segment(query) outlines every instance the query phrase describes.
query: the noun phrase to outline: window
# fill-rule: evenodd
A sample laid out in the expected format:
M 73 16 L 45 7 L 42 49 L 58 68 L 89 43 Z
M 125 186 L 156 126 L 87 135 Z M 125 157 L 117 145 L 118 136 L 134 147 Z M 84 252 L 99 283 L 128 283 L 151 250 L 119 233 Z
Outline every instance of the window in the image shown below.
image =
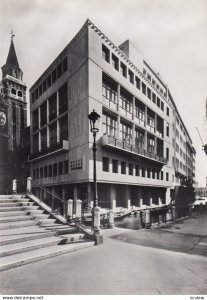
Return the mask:
M 149 74 L 148 73 L 147 78 L 150 82 L 151 80 L 151 75 Z
M 129 175 L 133 175 L 133 164 L 131 163 L 129 163 Z
M 155 143 L 154 138 L 148 136 L 147 139 L 147 150 L 152 153 L 154 153 Z
M 161 174 L 161 178 L 159 179 L 163 180 L 163 171 L 161 171 L 160 174 Z
M 57 176 L 57 163 L 53 164 L 53 175 L 54 177 Z
M 102 120 L 103 124 L 102 122 L 103 130 L 103 134 L 107 134 L 109 136 L 115 137 L 117 128 L 117 122 L 115 117 L 110 116 L 103 113 Z
M 59 175 L 62 175 L 63 173 L 63 163 L 61 162 L 59 162 L 59 169 L 58 167 L 59 171 Z
M 39 88 L 39 95 L 42 95 L 42 85 L 40 85 Z
M 152 95 L 152 99 L 153 103 L 157 104 L 156 103 L 156 96 L 153 92 Z
M 156 83 L 154 79 L 152 79 L 152 84 L 155 85 Z
M 11 90 L 11 93 L 14 95 L 16 95 L 16 91 L 13 87 Z
M 115 68 L 113 69 L 119 70 L 119 60 L 113 53 L 112 56 L 112 66 Z
M 135 105 L 135 117 L 144 122 L 145 120 L 145 113 L 144 108 L 141 107 L 137 105 Z
M 133 85 L 134 83 L 134 73 L 130 70 L 128 70 L 129 78 L 130 81 Z
M 170 173 L 166 172 L 166 181 L 169 181 L 169 174 Z
M 160 109 L 160 99 L 161 98 L 157 97 L 157 105 Z
M 143 74 L 146 75 L 147 74 L 146 69 L 143 68 Z
M 54 83 L 56 81 L 57 77 L 56 72 L 56 68 L 54 71 L 53 69 L 52 76 L 52 83 Z
M 149 168 L 147 168 L 147 178 L 151 178 L 151 169 Z
M 112 162 L 112 172 L 114 173 L 118 173 L 118 160 L 113 159 Z
M 54 93 L 49 99 L 49 121 L 50 121 L 57 117 L 57 100 L 56 93 Z
M 40 178 L 43 178 L 43 167 L 41 167 L 40 170 Z
M 126 174 L 126 162 L 121 161 L 121 174 Z
M 68 160 L 65 160 L 64 163 L 64 174 L 68 174 Z
M 166 111 L 167 116 L 169 116 L 169 106 L 168 108 L 167 106 Z
M 39 168 L 37 168 L 36 171 L 36 178 L 39 179 Z
M 164 111 L 164 104 L 161 100 L 161 110 Z
M 43 92 L 47 91 L 46 90 L 46 80 L 44 80 L 43 85 Z
M 128 99 L 122 94 L 120 96 L 121 108 L 130 113 L 131 115 L 132 113 L 132 102 Z
M 138 165 L 136 165 L 135 170 L 135 174 L 136 176 L 140 176 L 140 166 Z
M 67 142 L 68 138 L 68 116 L 67 114 L 65 115 L 61 118 L 59 120 L 60 140 L 63 141 L 61 140 L 66 140 Z
M 36 171 L 37 170 L 33 169 L 33 178 L 35 181 L 36 177 Z
M 155 170 L 152 170 L 152 179 L 155 179 Z
M 106 62 L 110 63 L 110 52 L 108 48 L 104 45 L 102 43 L 102 56 L 103 58 Z
M 169 124 L 167 124 L 166 127 L 166 134 L 169 138 Z
M 103 171 L 108 172 L 109 172 L 109 159 L 105 157 L 103 157 L 102 160 L 102 165 Z
M 63 60 L 62 65 L 63 63 L 63 73 L 67 71 L 67 58 L 66 56 Z
M 142 81 L 142 93 L 146 95 L 146 86 Z
M 49 126 L 49 133 L 50 145 L 53 145 L 57 143 L 57 122 L 54 123 Z
M 142 166 L 142 177 L 145 177 L 145 167 Z
M 166 159 L 169 160 L 169 148 L 166 148 Z
M 49 168 L 48 174 L 49 172 L 49 177 L 52 177 L 52 165 L 49 165 L 48 169 Z
M 18 91 L 17 95 L 18 93 L 18 97 L 22 97 L 22 92 L 20 91 Z
M 47 173 L 48 175 L 47 170 L 48 170 L 47 166 L 44 166 L 44 177 L 46 177 L 48 176 Z
M 68 90 L 67 83 L 65 84 L 60 88 L 58 92 L 59 92 L 59 113 L 60 115 L 66 111 L 67 111 L 68 107 Z
M 108 100 L 109 100 L 109 105 L 110 107 L 110 102 L 115 103 L 113 104 L 117 104 L 117 84 L 116 86 L 113 82 L 105 81 L 105 79 L 102 85 L 102 96 Z
M 147 96 L 151 101 L 151 91 L 148 87 L 147 90 Z
M 61 77 L 62 73 L 62 63 L 60 63 L 57 68 L 57 78 Z
M 135 146 L 141 149 L 145 148 L 144 147 L 144 134 L 143 132 L 138 130 L 139 129 L 135 129 Z
M 51 85 L 51 76 L 50 74 L 47 78 L 47 83 L 48 89 Z
M 121 74 L 125 77 L 127 77 L 127 69 L 126 65 L 121 62 L 120 68 L 121 72 Z
M 47 130 L 45 127 L 44 129 L 40 131 L 41 139 L 41 150 L 43 150 L 47 148 Z
M 136 82 L 136 88 L 138 88 L 140 90 L 141 81 L 140 80 L 137 76 L 135 80 Z
M 154 131 L 155 129 L 155 122 L 154 118 L 150 117 L 152 116 L 147 115 L 147 125 L 149 126 L 151 131 Z
M 126 142 L 130 144 L 131 143 L 132 135 L 132 127 L 123 123 L 120 124 L 121 128 L 121 133 L 122 141 Z
M 47 102 L 45 101 L 40 107 L 40 123 L 41 127 L 47 124 Z

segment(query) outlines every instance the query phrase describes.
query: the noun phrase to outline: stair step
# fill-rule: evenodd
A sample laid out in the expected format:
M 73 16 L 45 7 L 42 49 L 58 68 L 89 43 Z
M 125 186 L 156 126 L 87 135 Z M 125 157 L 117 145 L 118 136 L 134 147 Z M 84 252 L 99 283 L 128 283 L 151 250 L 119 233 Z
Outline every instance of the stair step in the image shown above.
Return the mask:
M 21 203 L 19 202 L 23 203 L 31 201 L 29 200 L 31 199 L 17 199 L 19 200 L 15 199 L 17 200 L 13 199 L 0 199 L 0 204 L 7 203 Z
M 11 212 L 7 211 L 9 212 L 0 213 L 0 218 L 5 217 L 9 217 L 7 218 L 12 217 L 10 218 L 21 216 L 25 216 L 25 211 L 23 210 L 21 211 Z
M 85 234 L 81 233 L 74 233 L 70 234 L 59 235 L 57 236 L 62 238 L 62 240 L 58 243 L 60 244 L 64 244 L 62 243 L 66 244 L 77 241 L 83 240 L 85 236 Z
M 15 234 L 15 230 L 13 230 L 14 232 L 14 234 L 6 235 L 0 237 L 0 246 L 6 245 L 13 244 L 20 242 L 26 241 L 30 241 L 35 239 L 47 237 L 54 236 L 55 233 L 51 231 L 46 231 L 40 228 L 35 227 L 32 232 L 31 227 L 30 228 L 30 232 L 26 232 L 26 230 L 23 232 L 19 234 Z
M 28 202 L 22 202 L 16 201 L 18 202 L 6 203 L 0 203 L 0 208 L 9 207 L 9 208 L 12 207 L 27 206 L 31 206 L 35 204 L 31 202 L 26 201 Z
M 11 256 L 2 257 L 0 260 L 0 269 L 1 271 L 10 269 L 16 267 L 20 266 L 37 261 L 39 261 L 45 259 L 50 258 L 67 253 L 79 250 L 85 248 L 90 247 L 94 245 L 94 242 L 88 241 L 83 242 L 85 243 L 75 243 L 63 245 L 56 245 L 47 247 L 40 249 L 29 251 L 25 253 L 16 254 Z
M 56 245 L 60 243 L 62 239 L 58 237 L 53 236 L 49 236 L 49 237 L 38 238 L 33 240 L 18 242 L 18 243 L 1 246 L 0 251 L 0 257 L 3 257 L 16 254 L 25 252 L 49 246 Z
M 74 227 L 75 228 L 71 227 L 67 227 L 69 228 L 57 229 L 59 228 L 55 229 L 56 233 L 56 235 L 64 235 L 72 233 L 76 233 L 77 231 L 78 230 Z
M 36 225 L 35 224 L 35 221 L 33 220 L 27 220 L 27 221 L 11 222 L 5 224 L 1 224 L 0 230 L 2 234 L 2 232 L 3 230 L 17 228 L 32 226 Z
M 0 213 L 6 212 L 17 211 L 23 211 L 26 209 L 22 206 L 17 206 L 15 207 L 10 207 L 2 208 L 1 206 L 0 211 Z
M 17 217 L 13 216 L 12 218 L 7 216 L 0 217 L 0 223 L 16 222 L 23 221 L 31 220 L 32 217 L 31 216 L 23 215 L 21 216 L 15 216 Z

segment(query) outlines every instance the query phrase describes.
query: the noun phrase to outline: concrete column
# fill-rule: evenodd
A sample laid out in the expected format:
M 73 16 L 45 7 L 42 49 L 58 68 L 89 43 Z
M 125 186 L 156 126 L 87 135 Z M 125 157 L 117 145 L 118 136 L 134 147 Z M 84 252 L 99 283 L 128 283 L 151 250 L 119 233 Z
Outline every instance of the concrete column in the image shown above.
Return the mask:
M 145 118 L 144 123 L 145 121 L 145 128 L 147 125 L 147 106 L 145 106 Z
M 77 199 L 77 186 L 75 183 L 73 190 L 73 196 L 75 202 Z
M 113 210 L 110 210 L 108 214 L 109 218 L 109 228 L 114 228 L 114 215 Z
M 49 100 L 47 98 L 47 123 L 49 123 Z
M 148 229 L 150 228 L 150 211 L 148 208 L 145 212 L 145 228 Z
M 57 91 L 56 98 L 57 96 L 56 100 L 57 98 L 57 116 L 59 116 L 59 91 Z
M 135 145 L 135 125 L 133 122 L 132 127 L 132 145 Z
M 161 206 L 162 206 L 162 201 L 160 197 L 158 197 L 158 205 Z
M 49 130 L 49 126 L 47 126 L 47 147 L 50 147 L 50 139 Z
M 27 194 L 31 194 L 32 186 L 32 179 L 33 178 L 29 177 L 27 179 Z
M 131 209 L 131 202 L 130 187 L 128 186 L 124 187 L 126 188 L 126 207 L 127 209 Z
M 116 138 L 119 139 L 120 139 L 120 115 L 118 115 L 117 118 L 117 127 Z
M 12 182 L 12 194 L 17 194 L 17 181 L 15 178 Z
M 65 199 L 65 187 L 63 184 L 62 189 L 62 198 L 64 202 L 63 203 L 63 216 L 66 217 L 67 215 L 67 209 Z
M 73 217 L 73 201 L 74 200 L 70 199 L 68 200 L 67 201 L 67 218 L 70 223 Z
M 176 219 L 176 207 L 174 206 L 172 206 L 172 220 L 175 221 Z
M 150 198 L 150 207 L 152 207 L 153 203 L 153 198 Z
M 139 199 L 139 207 L 142 208 L 143 204 L 143 199 Z
M 79 199 L 75 201 L 76 205 L 76 219 L 78 222 L 81 221 L 82 211 L 82 201 Z
M 109 158 L 109 172 L 113 173 L 112 172 L 112 160 L 113 159 Z
M 132 118 L 134 121 L 135 113 L 135 96 L 133 96 L 132 101 Z
M 57 143 L 61 142 L 60 141 L 60 131 L 59 118 L 57 121 Z
M 93 209 L 93 193 L 91 188 L 91 184 L 92 183 L 88 182 L 87 187 L 88 202 L 88 204 L 87 202 L 88 206 L 92 207 Z
M 96 233 L 97 234 L 99 233 L 100 229 L 100 209 L 97 205 L 94 209 L 94 230 Z
M 155 134 L 157 131 L 157 114 L 155 114 Z
M 157 154 L 157 137 L 154 137 L 154 153 Z
M 147 150 L 147 132 L 145 129 L 144 134 L 144 149 Z
M 112 210 L 115 210 L 116 208 L 116 186 L 114 184 L 110 184 L 110 206 Z
M 117 89 L 117 110 L 119 111 L 120 97 L 120 84 L 118 84 Z

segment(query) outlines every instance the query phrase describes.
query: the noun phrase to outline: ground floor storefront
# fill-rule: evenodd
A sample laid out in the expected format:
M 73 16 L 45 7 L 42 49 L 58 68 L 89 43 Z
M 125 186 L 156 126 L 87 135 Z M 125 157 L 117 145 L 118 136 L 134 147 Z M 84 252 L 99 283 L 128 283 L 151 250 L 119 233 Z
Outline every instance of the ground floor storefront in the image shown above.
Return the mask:
M 170 188 L 163 187 L 145 186 L 103 183 L 97 183 L 98 197 L 98 205 L 102 208 L 108 208 L 115 209 L 118 207 L 128 208 L 128 209 L 132 206 L 134 206 L 142 208 L 146 206 L 150 207 L 166 205 L 170 203 L 172 199 L 171 194 L 172 194 Z M 87 183 L 69 184 L 50 186 L 33 186 L 33 192 L 36 196 L 54 209 L 56 209 L 62 214 L 64 214 L 64 203 L 60 199 L 67 200 L 71 199 L 74 200 L 80 199 L 89 206 L 93 208 L 93 201 L 94 197 L 93 188 L 93 183 L 89 182 Z

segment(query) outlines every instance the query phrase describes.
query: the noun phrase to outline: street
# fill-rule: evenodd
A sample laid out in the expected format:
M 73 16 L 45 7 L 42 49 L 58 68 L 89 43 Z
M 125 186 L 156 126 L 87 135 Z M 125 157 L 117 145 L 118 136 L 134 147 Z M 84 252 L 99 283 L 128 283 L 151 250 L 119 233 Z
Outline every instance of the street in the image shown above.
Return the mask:
M 6 271 L 1 272 L 1 290 L 2 294 L 59 295 L 80 295 L 125 294 L 148 295 L 203 295 L 207 294 L 207 214 L 201 214 L 168 228 L 163 229 L 139 230 L 134 230 L 118 228 L 103 230 L 104 244 L 90 248 L 27 265 Z

